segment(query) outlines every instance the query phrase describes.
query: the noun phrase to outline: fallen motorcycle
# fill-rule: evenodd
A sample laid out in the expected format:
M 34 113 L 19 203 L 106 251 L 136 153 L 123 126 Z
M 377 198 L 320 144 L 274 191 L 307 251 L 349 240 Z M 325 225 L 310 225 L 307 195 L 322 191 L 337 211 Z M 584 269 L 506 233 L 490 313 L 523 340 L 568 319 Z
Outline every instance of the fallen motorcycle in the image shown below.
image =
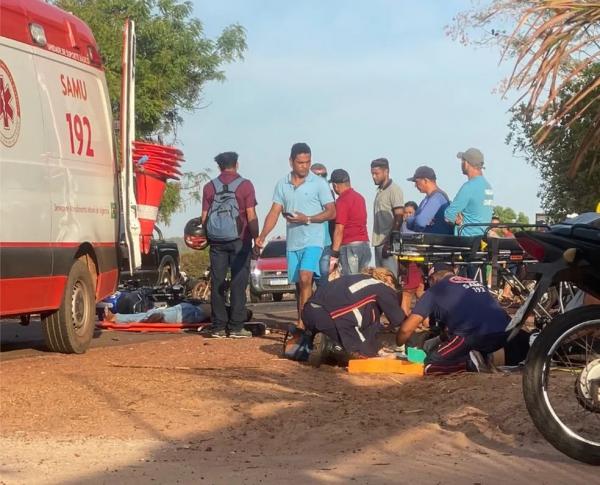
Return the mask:
M 587 305 L 567 311 L 555 317 L 546 324 L 535 340 L 528 355 L 523 380 L 523 392 L 528 411 L 537 429 L 554 447 L 574 459 L 593 465 L 600 465 L 600 305 Z M 600 213 L 582 215 L 565 223 L 554 226 L 547 232 L 523 232 L 515 234 L 521 246 L 539 262 L 530 268 L 537 281 L 535 288 L 510 322 L 509 328 L 515 334 L 551 287 L 555 287 L 563 282 L 569 282 L 587 294 L 600 299 Z

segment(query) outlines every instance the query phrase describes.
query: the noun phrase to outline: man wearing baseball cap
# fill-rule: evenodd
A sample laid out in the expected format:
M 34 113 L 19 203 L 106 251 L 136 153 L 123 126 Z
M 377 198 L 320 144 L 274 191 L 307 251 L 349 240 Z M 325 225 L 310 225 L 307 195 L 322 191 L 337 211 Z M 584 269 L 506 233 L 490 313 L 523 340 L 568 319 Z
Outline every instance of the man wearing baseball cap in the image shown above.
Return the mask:
M 482 152 L 476 148 L 470 148 L 464 152 L 459 152 L 456 157 L 461 160 L 462 173 L 468 177 L 468 181 L 462 186 L 454 199 L 445 210 L 445 219 L 451 223 L 455 224 L 455 234 L 458 234 L 459 226 L 463 224 L 482 224 L 479 226 L 465 227 L 460 234 L 464 236 L 479 236 L 485 233 L 486 227 L 491 221 L 493 210 L 493 192 L 491 186 L 483 176 L 482 171 L 484 167 L 484 157 Z
M 334 192 L 339 196 L 336 200 L 336 216 L 332 247 L 332 264 L 339 258 L 342 275 L 359 274 L 364 268 L 368 267 L 371 259 L 371 253 L 367 228 L 367 216 L 366 203 L 364 197 L 352 188 L 348 172 L 343 169 L 336 169 L 332 173 L 329 181 L 332 185 Z
M 415 213 L 415 215 L 406 219 L 406 225 L 409 230 L 416 232 L 444 234 L 451 234 L 453 229 L 451 225 L 445 220 L 444 213 L 449 204 L 449 199 L 446 193 L 438 187 L 436 177 L 435 171 L 431 168 L 427 166 L 419 166 L 412 177 L 407 180 L 415 183 L 415 187 L 426 196 L 421 202 Z

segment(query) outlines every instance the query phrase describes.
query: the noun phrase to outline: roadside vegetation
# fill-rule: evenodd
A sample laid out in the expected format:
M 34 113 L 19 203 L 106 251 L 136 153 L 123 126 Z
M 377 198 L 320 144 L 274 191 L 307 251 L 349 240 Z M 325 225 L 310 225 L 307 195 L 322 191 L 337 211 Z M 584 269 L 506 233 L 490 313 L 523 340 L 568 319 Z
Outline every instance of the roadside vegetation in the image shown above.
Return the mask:
M 514 67 L 511 76 L 501 82 L 500 91 L 505 95 L 516 96 L 506 142 L 514 148 L 515 154 L 522 156 L 539 171 L 542 181 L 538 194 L 547 213 L 553 219 L 560 219 L 569 213 L 593 210 L 600 199 L 600 75 L 600 2 L 588 0 L 494 0 L 486 2 L 474 2 L 474 8 L 457 15 L 447 30 L 450 36 L 466 45 L 498 47 L 503 61 L 512 63 Z

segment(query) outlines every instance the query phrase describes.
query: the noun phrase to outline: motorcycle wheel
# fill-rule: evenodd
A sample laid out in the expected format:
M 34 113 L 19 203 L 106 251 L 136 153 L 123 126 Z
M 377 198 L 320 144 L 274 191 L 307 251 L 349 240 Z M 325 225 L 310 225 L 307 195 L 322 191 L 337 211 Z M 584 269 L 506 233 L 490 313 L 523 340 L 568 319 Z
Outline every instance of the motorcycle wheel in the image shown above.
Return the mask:
M 523 392 L 528 411 L 536 427 L 549 443 L 565 454 L 579 461 L 594 465 L 600 465 L 600 305 L 593 305 L 579 308 L 557 316 L 542 331 L 535 341 L 529 353 L 523 378 Z

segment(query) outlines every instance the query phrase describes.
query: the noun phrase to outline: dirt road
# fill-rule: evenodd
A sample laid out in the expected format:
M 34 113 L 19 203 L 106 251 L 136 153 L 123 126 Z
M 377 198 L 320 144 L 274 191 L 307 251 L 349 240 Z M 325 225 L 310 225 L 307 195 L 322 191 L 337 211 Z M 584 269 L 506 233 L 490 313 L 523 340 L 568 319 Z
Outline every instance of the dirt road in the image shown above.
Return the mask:
M 545 443 L 531 423 L 522 403 L 519 375 L 465 375 L 448 378 L 404 378 L 400 376 L 352 376 L 340 369 L 315 369 L 279 358 L 280 335 L 274 333 L 266 338 L 239 341 L 206 339 L 193 335 L 92 349 L 83 356 L 44 354 L 3 361 L 0 365 L 0 484 L 112 483 L 281 483 L 293 480 L 298 483 L 526 483 L 592 483 L 598 480 L 598 469 L 570 461 Z

